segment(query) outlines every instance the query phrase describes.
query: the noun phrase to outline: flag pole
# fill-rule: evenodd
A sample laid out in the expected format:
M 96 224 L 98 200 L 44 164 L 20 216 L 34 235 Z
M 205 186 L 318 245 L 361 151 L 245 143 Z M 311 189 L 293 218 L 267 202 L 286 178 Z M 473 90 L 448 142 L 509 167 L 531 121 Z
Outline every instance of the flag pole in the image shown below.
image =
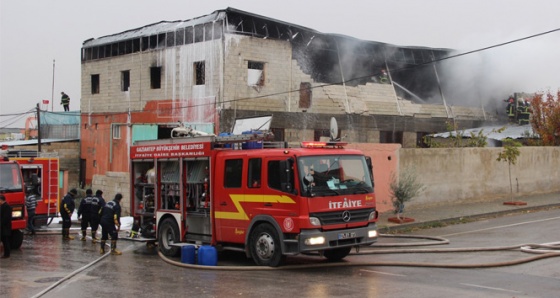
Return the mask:
M 53 68 L 52 85 L 51 103 L 51 112 L 55 111 L 54 110 L 54 95 L 55 77 L 55 59 L 53 59 Z

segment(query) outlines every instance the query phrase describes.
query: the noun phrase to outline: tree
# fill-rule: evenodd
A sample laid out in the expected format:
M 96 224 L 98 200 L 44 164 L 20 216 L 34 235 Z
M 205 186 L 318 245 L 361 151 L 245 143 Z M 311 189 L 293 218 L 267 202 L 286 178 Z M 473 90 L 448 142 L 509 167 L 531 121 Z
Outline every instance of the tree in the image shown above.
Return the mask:
M 401 172 L 399 178 L 393 171 L 391 178 L 390 189 L 390 193 L 392 202 L 394 209 L 394 213 L 397 214 L 397 218 L 401 221 L 401 216 L 404 212 L 405 203 L 409 201 L 416 196 L 423 190 L 424 186 L 422 183 L 417 182 L 416 178 L 417 178 L 415 170 L 408 168 L 406 168 Z
M 534 97 L 530 99 L 532 114 L 530 121 L 532 128 L 540 137 L 544 146 L 560 146 L 560 88 L 554 97 L 550 90 L 545 93 L 536 93 Z
M 498 156 L 497 161 L 504 161 L 508 163 L 509 178 L 510 184 L 510 198 L 513 202 L 513 189 L 511 175 L 511 164 L 515 165 L 517 158 L 520 154 L 519 147 L 521 147 L 520 143 L 511 139 L 504 139 L 503 142 L 503 151 L 499 152 Z

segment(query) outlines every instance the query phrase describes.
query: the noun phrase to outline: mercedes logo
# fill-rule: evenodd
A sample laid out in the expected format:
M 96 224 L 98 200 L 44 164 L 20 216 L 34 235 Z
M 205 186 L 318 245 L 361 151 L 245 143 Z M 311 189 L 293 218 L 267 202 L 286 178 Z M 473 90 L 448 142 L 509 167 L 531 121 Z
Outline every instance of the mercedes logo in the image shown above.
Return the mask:
M 351 216 L 350 212 L 346 210 L 346 212 L 345 210 L 342 214 L 342 218 L 344 222 L 349 222 L 351 218 Z

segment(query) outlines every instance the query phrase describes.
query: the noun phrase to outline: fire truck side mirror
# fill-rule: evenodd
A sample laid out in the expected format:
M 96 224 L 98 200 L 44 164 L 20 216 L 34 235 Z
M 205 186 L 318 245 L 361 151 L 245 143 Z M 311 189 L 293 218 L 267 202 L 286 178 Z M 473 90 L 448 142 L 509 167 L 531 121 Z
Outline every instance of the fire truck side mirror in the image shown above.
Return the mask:
M 376 186 L 374 184 L 373 167 L 372 161 L 371 157 L 367 156 L 364 158 L 366 159 L 366 163 L 368 167 L 369 172 L 372 185 L 372 187 Z

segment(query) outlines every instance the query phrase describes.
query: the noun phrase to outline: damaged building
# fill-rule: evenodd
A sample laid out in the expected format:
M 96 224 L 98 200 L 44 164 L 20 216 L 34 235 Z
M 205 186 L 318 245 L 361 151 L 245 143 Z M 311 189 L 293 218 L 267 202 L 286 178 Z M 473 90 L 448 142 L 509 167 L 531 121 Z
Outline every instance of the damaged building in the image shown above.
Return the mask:
M 271 129 L 277 140 L 292 143 L 328 136 L 331 116 L 338 121 L 339 135 L 349 142 L 374 143 L 400 143 L 405 147 L 420 146 L 424 135 L 446 130 L 446 123 L 451 119 L 464 128 L 477 127 L 488 119 L 481 107 L 448 106 L 440 88 L 436 61 L 450 55 L 450 49 L 397 46 L 380 42 L 360 40 L 349 36 L 322 33 L 312 29 L 231 8 L 189 20 L 157 23 L 111 35 L 84 41 L 82 49 L 81 135 L 82 139 L 81 152 L 87 185 L 91 183 L 94 176 L 128 171 L 128 148 L 134 141 L 169 138 L 171 130 L 181 122 L 196 129 L 210 133 L 231 132 L 235 119 L 263 115 L 273 115 Z

